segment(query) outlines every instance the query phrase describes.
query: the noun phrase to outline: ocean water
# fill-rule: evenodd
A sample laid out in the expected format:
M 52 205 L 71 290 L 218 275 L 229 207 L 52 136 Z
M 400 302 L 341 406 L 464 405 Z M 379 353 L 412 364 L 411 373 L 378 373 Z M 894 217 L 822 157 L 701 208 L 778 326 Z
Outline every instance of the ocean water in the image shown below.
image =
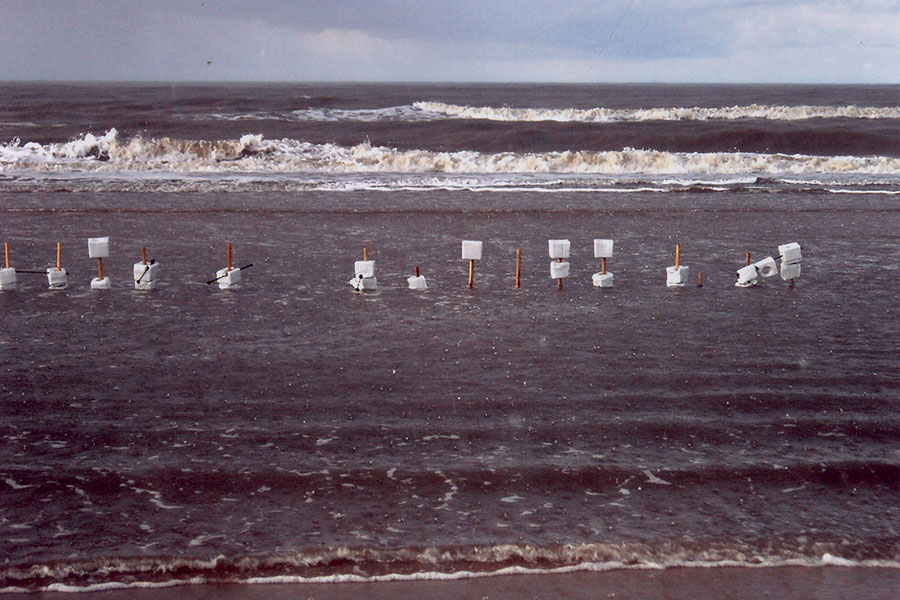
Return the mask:
M 0 89 L 0 234 L 18 271 L 54 266 L 59 241 L 70 286 L 49 291 L 45 275 L 18 273 L 18 289 L 0 294 L 0 591 L 59 591 L 192 583 L 346 581 L 685 566 L 900 566 L 900 309 L 900 206 L 900 91 L 897 87 L 434 85 L 93 85 L 1 84 Z M 748 251 L 757 261 L 795 240 L 803 246 L 802 273 L 791 286 L 776 275 L 749 289 L 733 286 Z M 593 238 L 614 238 L 615 288 L 594 289 Z M 548 238 L 572 240 L 571 274 L 560 288 L 549 276 Z M 143 246 L 161 266 L 161 286 L 150 292 L 133 290 L 132 271 Z M 376 262 L 379 290 L 358 295 L 347 283 L 365 247 Z M 84 238 L 109 235 L 112 255 L 103 262 L 112 290 L 90 290 L 97 268 Z M 238 267 L 252 262 L 237 290 L 206 284 L 225 263 L 228 242 Z M 485 241 L 471 290 L 459 245 L 463 238 Z M 681 289 L 664 286 L 677 243 L 693 279 Z M 416 266 L 429 281 L 425 292 L 406 289 Z M 523 255 L 523 287 L 514 288 L 516 249 Z

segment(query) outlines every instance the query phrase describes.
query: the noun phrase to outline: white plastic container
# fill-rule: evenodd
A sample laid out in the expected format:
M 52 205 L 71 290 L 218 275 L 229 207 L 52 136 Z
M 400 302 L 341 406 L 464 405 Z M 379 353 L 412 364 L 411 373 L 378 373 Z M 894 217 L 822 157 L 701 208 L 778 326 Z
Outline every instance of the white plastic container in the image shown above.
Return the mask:
M 49 289 L 63 289 L 68 288 L 67 273 L 64 269 L 58 270 L 54 267 L 49 267 L 47 270 Z
M 135 289 L 142 290 L 150 290 L 155 288 L 158 283 L 158 275 L 160 267 L 159 263 L 145 264 L 142 262 L 138 262 L 133 265 L 133 277 L 135 284 Z
M 551 259 L 567 258 L 570 256 L 571 242 L 567 239 L 548 239 L 549 255 Z
M 482 241 L 463 240 L 461 249 L 462 253 L 462 259 L 467 260 L 481 260 L 482 256 L 483 245 Z
M 357 277 L 347 282 L 357 291 L 371 291 L 377 289 L 377 277 Z
M 776 262 L 773 257 L 767 257 L 751 265 L 755 266 L 760 276 L 767 278 L 771 277 L 777 274 L 778 270 Z
M 594 287 L 605 288 L 613 287 L 613 283 L 614 281 L 612 273 L 608 272 L 604 274 L 599 272 L 593 274 L 592 279 Z
M 110 289 L 111 286 L 109 277 L 107 275 L 101 279 L 99 278 L 94 278 L 91 282 L 91 289 Z
M 417 276 L 412 276 L 407 278 L 409 289 L 422 290 L 427 289 L 427 283 L 425 277 L 421 275 Z
M 354 261 L 354 276 L 358 278 L 359 277 L 368 278 L 375 277 L 375 260 L 368 260 L 364 261 Z
M 689 276 L 689 267 L 683 265 L 678 267 L 670 266 L 666 268 L 667 286 L 670 287 L 681 287 L 685 285 Z
M 737 274 L 737 280 L 734 286 L 741 287 L 749 287 L 758 283 L 758 272 L 755 264 L 751 264 L 738 269 Z
M 88 240 L 89 258 L 105 258 L 109 256 L 109 237 L 100 237 L 96 238 L 89 238 Z
M 778 247 L 779 254 L 781 255 L 782 262 L 791 263 L 796 263 L 802 261 L 802 256 L 801 247 L 799 243 L 794 242 L 794 243 L 785 244 Z
M 241 279 L 241 268 L 234 268 L 229 272 L 226 267 L 216 272 L 218 280 L 219 289 L 228 289 L 237 286 Z
M 569 273 L 570 263 L 563 261 L 565 262 L 550 262 L 550 277 L 553 279 L 560 279 L 568 277 Z
M 614 241 L 610 239 L 593 239 L 594 249 L 594 258 L 611 258 L 613 254 Z
M 801 273 L 801 263 L 788 263 L 782 262 L 780 266 L 780 272 L 781 278 L 785 281 L 789 281 L 798 278 Z
M 16 288 L 17 279 L 15 268 L 4 268 L 0 270 L 0 290 L 12 290 Z

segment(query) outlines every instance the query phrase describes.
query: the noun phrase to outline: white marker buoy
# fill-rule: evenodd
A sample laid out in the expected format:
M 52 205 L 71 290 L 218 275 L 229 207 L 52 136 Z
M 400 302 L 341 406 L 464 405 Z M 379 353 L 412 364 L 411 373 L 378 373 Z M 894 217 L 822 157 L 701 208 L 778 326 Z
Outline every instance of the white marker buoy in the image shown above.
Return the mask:
M 601 258 L 601 271 L 593 274 L 592 279 L 593 286 L 602 288 L 613 287 L 614 280 L 613 274 L 607 271 L 607 259 L 613 256 L 614 241 L 610 239 L 594 239 L 594 258 Z
M 569 276 L 570 264 L 562 259 L 570 257 L 571 245 L 570 239 L 550 239 L 548 242 L 548 250 L 550 258 L 556 261 L 550 263 L 550 277 L 557 280 L 559 289 L 563 287 L 563 279 Z
M 363 249 L 363 261 L 354 261 L 354 278 L 347 282 L 357 291 L 369 291 L 377 289 L 377 279 L 375 276 L 375 260 L 369 260 L 368 254 L 368 250 L 365 246 Z
M 418 266 L 415 269 L 415 275 L 407 278 L 408 285 L 410 289 L 421 290 L 427 289 L 427 283 L 425 277 L 420 274 L 420 270 Z
M 0 269 L 0 290 L 13 290 L 16 288 L 17 278 L 15 269 L 10 266 L 10 256 L 8 243 L 4 242 L 5 268 Z
M 799 243 L 794 242 L 788 244 L 780 245 L 778 249 L 781 260 L 780 269 L 780 274 L 783 280 L 788 281 L 793 287 L 795 278 L 800 277 L 801 271 L 802 250 Z
M 154 259 L 148 263 L 147 259 L 146 248 L 142 246 L 141 251 L 142 258 L 140 262 L 134 263 L 133 268 L 133 273 L 134 285 L 136 290 L 150 290 L 155 289 L 158 283 L 158 277 L 160 266 Z
M 676 252 L 675 265 L 666 268 L 666 274 L 667 278 L 666 282 L 668 287 L 683 287 L 689 277 L 689 267 L 685 265 L 680 265 L 680 244 L 676 244 Z
M 463 260 L 469 260 L 469 265 L 468 288 L 474 288 L 474 268 L 476 260 L 482 260 L 483 245 L 482 241 L 464 240 L 463 239 L 461 247 L 461 255 Z
M 110 289 L 110 282 L 109 278 L 104 276 L 102 259 L 109 256 L 109 237 L 88 238 L 89 258 L 96 258 L 98 262 L 98 277 L 91 280 L 91 289 Z
M 61 267 L 61 242 L 57 242 L 57 250 L 56 267 L 48 267 L 47 272 L 49 288 L 52 289 L 64 289 L 68 287 L 67 276 L 66 270 Z
M 215 281 L 218 281 L 219 289 L 230 289 L 238 286 L 240 282 L 242 268 L 233 268 L 232 253 L 232 243 L 227 243 L 227 263 L 226 268 L 217 271 Z

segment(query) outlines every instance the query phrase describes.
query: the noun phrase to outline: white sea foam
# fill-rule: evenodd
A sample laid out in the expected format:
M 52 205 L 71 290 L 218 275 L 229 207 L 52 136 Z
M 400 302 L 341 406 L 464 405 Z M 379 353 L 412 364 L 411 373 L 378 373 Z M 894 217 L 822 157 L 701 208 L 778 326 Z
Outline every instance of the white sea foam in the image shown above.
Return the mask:
M 833 118 L 856 119 L 900 119 L 900 107 L 819 106 L 815 105 L 787 106 L 754 104 L 743 106 L 719 107 L 672 107 L 615 109 L 598 107 L 586 109 L 570 108 L 518 108 L 456 105 L 438 102 L 416 102 L 413 106 L 426 114 L 442 115 L 453 118 L 517 122 L 555 121 L 560 122 L 600 122 L 683 121 L 760 119 L 771 120 L 800 120 Z

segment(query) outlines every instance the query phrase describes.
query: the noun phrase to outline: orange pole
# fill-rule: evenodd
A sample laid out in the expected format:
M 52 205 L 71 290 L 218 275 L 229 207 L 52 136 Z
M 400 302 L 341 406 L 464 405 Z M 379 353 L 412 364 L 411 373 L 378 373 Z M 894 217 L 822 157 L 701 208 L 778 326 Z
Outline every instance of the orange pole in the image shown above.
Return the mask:
M 703 285 L 702 272 L 699 272 L 698 270 L 698 284 L 697 282 L 698 287 L 702 287 Z
M 5 262 L 7 270 L 8 269 L 10 268 L 10 263 L 9 244 L 6 242 L 4 242 L 5 258 Z
M 746 266 L 749 266 L 751 263 L 751 254 L 750 252 L 746 252 Z
M 233 270 L 232 267 L 233 262 L 232 261 L 232 244 L 228 242 L 227 249 L 227 271 L 229 271 Z
M 520 289 L 521 285 L 521 248 L 517 248 L 516 257 L 516 270 L 515 287 Z
M 607 275 L 607 258 L 603 257 L 601 260 L 601 274 L 605 275 L 606 273 Z
M 474 285 L 474 272 L 475 260 L 470 258 L 469 264 L 469 268 L 468 287 L 473 289 Z
M 561 289 L 563 286 L 563 280 L 564 279 L 560 278 L 558 280 L 558 287 Z M 559 258 L 557 259 L 558 263 L 562 263 L 563 262 L 563 258 Z
M 141 250 L 142 260 L 142 264 L 145 265 L 147 264 L 146 248 L 142 246 Z
M 677 270 L 680 266 L 680 254 L 681 250 L 680 248 L 680 244 L 676 244 L 676 248 L 675 267 Z
M 103 272 L 102 258 L 98 258 L 98 266 L 99 278 L 101 281 L 104 277 Z
M 61 242 L 57 242 L 57 271 L 61 271 Z
M 364 261 L 368 261 L 369 260 L 368 255 L 368 251 L 367 247 L 364 247 L 363 250 L 363 259 Z

